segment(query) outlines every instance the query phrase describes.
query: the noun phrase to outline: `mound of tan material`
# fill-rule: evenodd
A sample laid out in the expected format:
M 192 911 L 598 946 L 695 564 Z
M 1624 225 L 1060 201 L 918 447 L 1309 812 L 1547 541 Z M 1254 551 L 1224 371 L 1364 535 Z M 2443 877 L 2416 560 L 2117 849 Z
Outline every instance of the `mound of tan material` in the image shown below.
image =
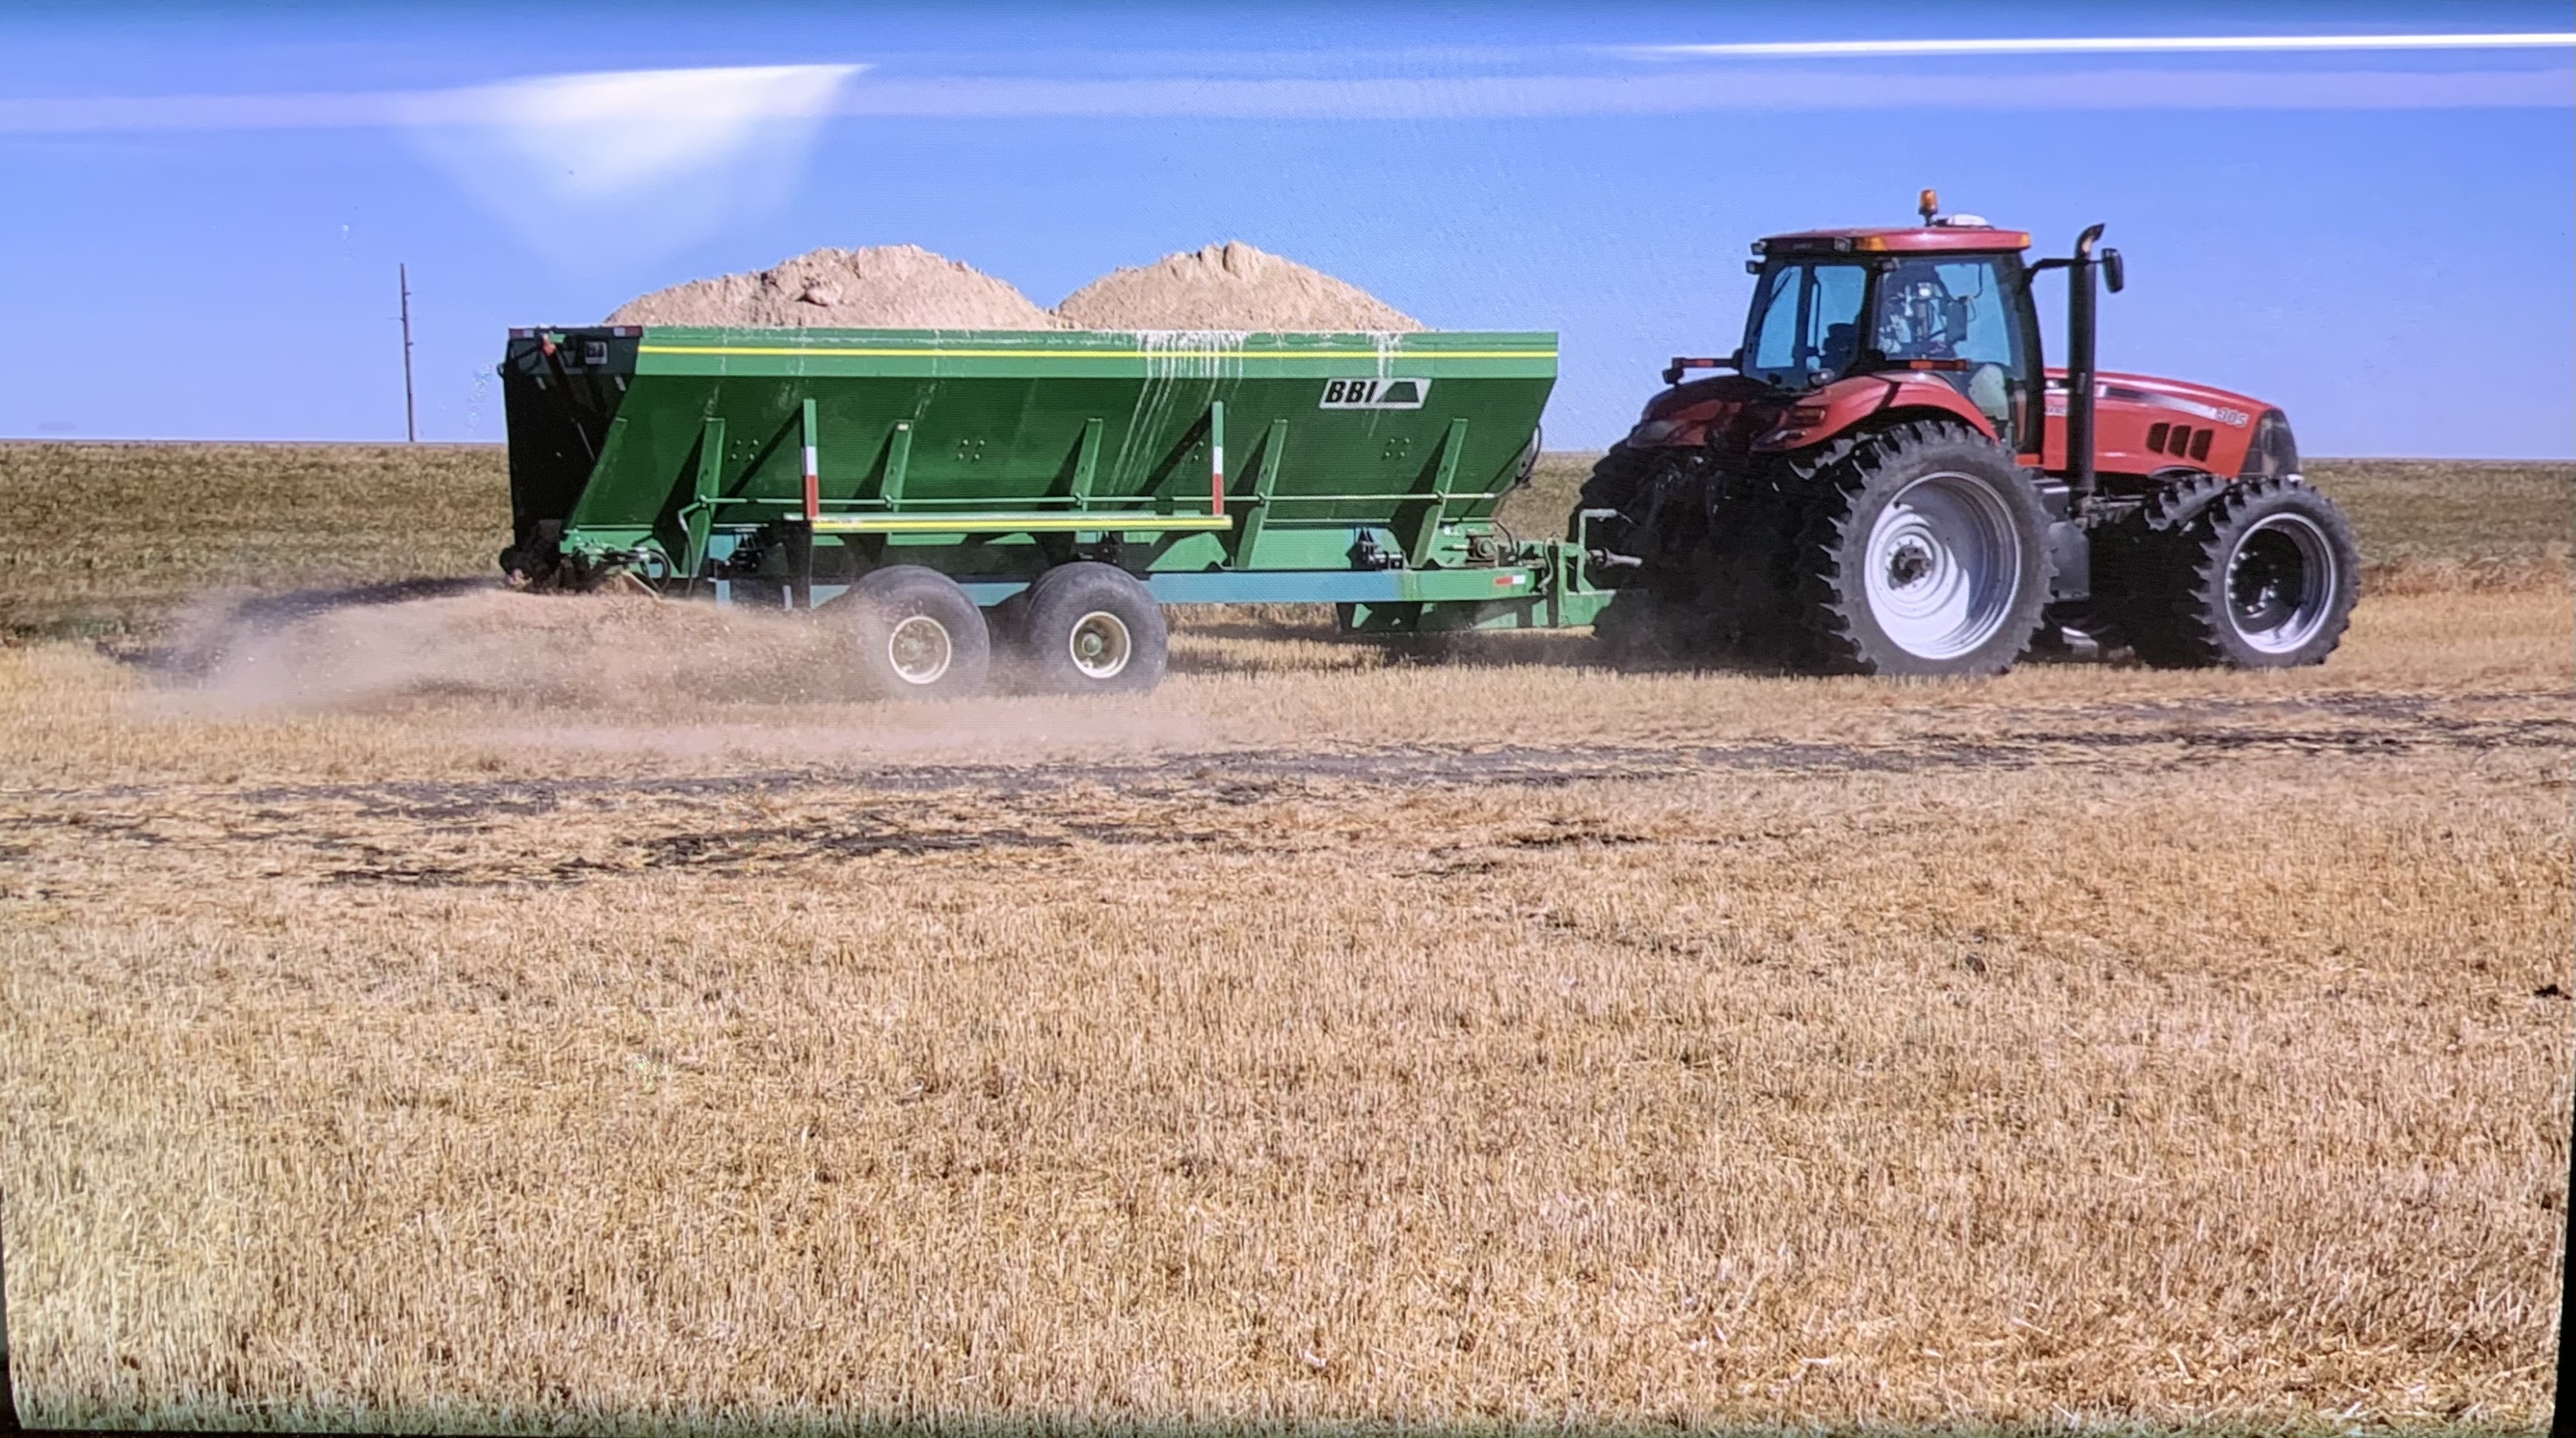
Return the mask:
M 603 323 L 614 325 L 1040 330 L 1065 328 L 1067 323 L 1039 307 L 1006 282 L 911 244 L 853 249 L 820 248 L 764 270 L 688 282 L 642 296 L 615 310 Z
M 1054 312 L 1076 328 L 1108 330 L 1157 329 L 1259 331 L 1419 331 L 1425 326 L 1356 287 L 1321 272 L 1237 241 L 1170 255 L 1150 266 L 1121 268 L 1073 293 Z

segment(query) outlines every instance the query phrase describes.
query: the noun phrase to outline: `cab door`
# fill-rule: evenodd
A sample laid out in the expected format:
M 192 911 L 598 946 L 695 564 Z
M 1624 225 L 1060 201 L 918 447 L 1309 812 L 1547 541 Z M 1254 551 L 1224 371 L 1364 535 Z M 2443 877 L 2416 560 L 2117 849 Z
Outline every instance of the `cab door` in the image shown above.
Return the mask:
M 2017 254 L 1908 256 L 1892 261 L 1881 276 L 1877 349 L 1892 363 L 1920 360 L 1942 362 L 1935 372 L 1993 424 L 1998 436 L 2018 453 L 2036 453 L 2043 424 L 2041 362 L 2026 273 Z

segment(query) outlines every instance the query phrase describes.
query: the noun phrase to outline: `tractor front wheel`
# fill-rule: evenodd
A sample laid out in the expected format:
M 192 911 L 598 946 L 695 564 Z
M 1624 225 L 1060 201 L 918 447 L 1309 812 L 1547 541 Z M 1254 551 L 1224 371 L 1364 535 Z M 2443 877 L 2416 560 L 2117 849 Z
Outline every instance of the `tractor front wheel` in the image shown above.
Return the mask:
M 2210 501 L 2187 521 L 2147 540 L 2142 592 L 2132 596 L 2124 617 L 2136 655 L 2158 667 L 2286 668 L 2321 663 L 2339 645 L 2358 595 L 2359 557 L 2349 523 L 2329 498 L 2293 479 L 2266 478 L 2237 483 Z
M 2052 579 L 2047 516 L 2036 492 L 2012 457 L 1993 441 L 1963 426 L 1918 421 L 1838 442 L 1805 464 L 1794 486 L 1806 512 L 1794 553 L 1807 667 L 1839 672 L 1905 676 L 1985 675 L 2007 670 L 2036 636 Z

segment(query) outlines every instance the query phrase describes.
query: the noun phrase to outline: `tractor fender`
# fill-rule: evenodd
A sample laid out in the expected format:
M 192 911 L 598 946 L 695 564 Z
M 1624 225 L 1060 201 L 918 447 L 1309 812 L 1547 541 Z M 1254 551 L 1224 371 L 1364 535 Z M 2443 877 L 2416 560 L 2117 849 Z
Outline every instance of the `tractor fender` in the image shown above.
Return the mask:
M 1991 439 L 1996 437 L 1995 423 L 1950 385 L 1928 375 L 1876 373 L 1839 380 L 1806 397 L 1780 415 L 1777 428 L 1753 437 L 1752 449 L 1759 454 L 1804 450 L 1864 429 L 1875 430 L 1930 420 L 1964 425 Z

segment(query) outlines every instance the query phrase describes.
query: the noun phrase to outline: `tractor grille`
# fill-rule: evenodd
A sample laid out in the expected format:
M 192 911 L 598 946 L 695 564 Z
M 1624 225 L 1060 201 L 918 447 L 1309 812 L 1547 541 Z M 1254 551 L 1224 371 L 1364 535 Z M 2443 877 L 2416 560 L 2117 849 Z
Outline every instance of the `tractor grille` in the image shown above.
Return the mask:
M 2206 461 L 2214 436 L 2212 429 L 2160 422 L 2150 426 L 2145 444 L 2149 451 L 2200 462 Z

